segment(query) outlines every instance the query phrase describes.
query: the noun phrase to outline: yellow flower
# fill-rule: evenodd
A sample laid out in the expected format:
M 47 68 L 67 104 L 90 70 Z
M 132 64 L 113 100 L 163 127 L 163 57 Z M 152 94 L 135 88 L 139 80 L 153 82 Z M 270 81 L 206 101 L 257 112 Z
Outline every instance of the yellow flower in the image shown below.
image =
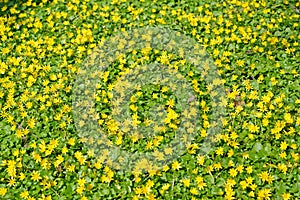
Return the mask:
M 258 132 L 259 131 L 259 127 L 255 125 L 251 124 L 249 124 L 248 127 L 249 131 L 252 133 Z
M 0 194 L 1 196 L 5 196 L 6 192 L 7 194 L 7 189 L 5 188 L 0 188 Z
M 290 124 L 293 123 L 293 119 L 290 113 L 285 113 L 284 116 L 285 121 Z
M 37 171 L 35 171 L 31 173 L 31 180 L 38 181 L 40 178 L 41 180 L 40 173 Z
M 255 195 L 255 194 L 252 190 L 250 193 L 249 191 L 249 196 L 252 197 L 256 196 Z
M 200 181 L 197 185 L 199 190 L 203 190 L 204 188 L 207 184 L 202 181 L 201 183 Z
M 238 64 L 236 65 L 240 67 L 244 66 L 245 61 L 241 60 L 237 60 L 236 64 Z
M 223 155 L 224 151 L 223 153 L 223 147 L 219 147 L 216 151 L 216 154 L 219 155 Z
M 268 172 L 264 171 L 266 172 L 263 172 L 259 174 L 258 175 L 259 178 L 264 182 L 269 180 L 273 178 L 269 178 L 273 176 L 270 176 Z
M 16 184 L 15 179 L 11 178 L 9 181 L 8 185 L 10 186 L 14 186 Z
M 196 188 L 195 189 L 194 187 L 190 189 L 191 194 L 196 195 L 198 195 L 199 194 Z
M 29 195 L 29 192 L 27 191 L 25 191 L 21 193 L 20 196 L 24 199 L 28 199 Z
M 173 162 L 172 167 L 173 170 L 179 170 L 181 167 L 179 162 L 178 161 L 174 161 L 176 162 Z
M 240 184 L 243 189 L 247 189 L 246 188 L 248 185 L 249 184 L 245 181 L 241 181 Z
M 184 179 L 180 181 L 183 182 L 184 187 L 189 187 L 190 185 L 190 179 Z
M 259 191 L 258 194 L 258 200 L 269 200 L 271 195 L 270 192 L 272 191 L 269 189 L 263 189 Z
M 88 199 L 84 196 L 82 196 L 80 200 L 86 200 Z
M 26 177 L 24 173 L 20 173 L 19 178 L 21 181 L 25 179 Z
M 84 186 L 84 185 L 86 182 L 87 181 L 83 178 L 79 179 L 77 181 L 80 186 Z
M 286 152 L 283 152 L 278 155 L 282 158 L 286 158 L 287 155 Z
M 73 172 L 75 171 L 75 165 L 73 164 L 67 167 L 67 169 L 68 171 Z
M 9 53 L 10 52 L 9 48 L 2 48 L 2 54 L 5 55 Z
M 280 148 L 282 150 L 286 150 L 288 146 L 288 145 L 284 140 L 282 143 L 281 141 Z
M 164 173 L 165 172 L 169 170 L 170 169 L 168 165 L 164 165 L 163 168 Z
M 284 200 L 289 200 L 291 196 L 290 193 L 285 193 L 282 195 L 283 199 Z
M 236 169 L 233 168 L 229 170 L 229 172 L 230 176 L 235 177 L 238 173 Z
M 66 154 L 68 151 L 68 149 L 65 145 L 62 149 L 62 154 Z
M 246 169 L 246 170 L 248 174 L 252 173 L 252 170 L 253 172 L 252 166 L 248 166 Z
M 35 126 L 36 120 L 32 118 L 27 121 L 29 127 L 32 128 Z
M 74 138 L 70 138 L 68 142 L 68 144 L 72 146 L 75 145 L 75 139 Z
M 163 188 L 161 189 L 165 191 L 169 189 L 170 185 L 171 184 L 166 183 L 168 184 L 165 184 L 161 187 Z
M 85 188 L 83 187 L 78 187 L 77 186 L 76 191 L 78 194 L 82 194 L 82 193 Z

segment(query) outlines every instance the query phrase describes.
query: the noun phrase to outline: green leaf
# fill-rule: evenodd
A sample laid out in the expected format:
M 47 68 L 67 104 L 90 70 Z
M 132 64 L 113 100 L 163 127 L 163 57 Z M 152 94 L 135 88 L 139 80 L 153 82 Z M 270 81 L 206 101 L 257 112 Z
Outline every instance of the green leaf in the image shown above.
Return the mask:
M 263 149 L 263 145 L 261 143 L 257 142 L 256 142 L 253 147 L 253 151 L 254 150 L 257 152 L 261 151 Z

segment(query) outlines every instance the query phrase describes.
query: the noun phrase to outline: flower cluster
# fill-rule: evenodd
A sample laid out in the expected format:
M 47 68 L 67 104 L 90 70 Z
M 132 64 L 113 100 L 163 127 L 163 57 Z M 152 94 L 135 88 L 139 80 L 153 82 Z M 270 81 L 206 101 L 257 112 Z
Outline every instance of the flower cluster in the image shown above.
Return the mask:
M 0 199 L 50 200 L 55 199 L 259 199 L 298 199 L 300 195 L 299 137 L 300 133 L 300 103 L 299 88 L 300 56 L 299 45 L 300 35 L 299 16 L 300 2 L 292 0 L 266 1 L 250 1 L 242 0 L 211 1 L 119 0 L 104 1 L 76 0 L 60 0 L 18 1 L 0 0 L 0 186 Z M 194 39 L 197 44 L 189 48 L 203 55 L 205 51 L 210 56 L 213 63 L 199 60 L 202 71 L 197 70 L 196 63 L 184 58 L 188 53 L 184 48 L 178 48 L 178 56 L 171 51 L 173 42 L 161 49 L 154 49 L 148 44 L 140 49 L 129 49 L 124 55 L 115 50 L 113 56 L 97 50 L 112 42 L 116 50 L 122 50 L 127 45 L 134 45 L 136 41 L 111 37 L 120 33 L 126 36 L 127 32 L 144 27 L 166 27 Z M 178 75 L 178 80 L 186 80 L 189 84 L 162 84 L 169 81 L 166 76 L 162 78 L 155 84 L 135 85 L 121 78 L 156 61 Z M 92 91 L 79 91 L 94 102 L 93 107 L 72 98 L 78 75 L 87 73 L 85 60 L 94 53 L 110 62 L 105 71 L 95 71 L 90 80 L 99 79 Z M 138 159 L 129 170 L 121 170 L 119 165 L 127 158 L 119 157 L 114 160 L 110 150 L 113 146 L 130 153 L 151 153 L 161 165 L 151 159 Z M 176 92 L 179 88 L 185 92 L 187 85 L 194 91 L 193 95 L 185 96 L 189 109 L 184 109 Z M 99 128 L 104 132 L 103 137 L 93 137 L 78 134 L 78 130 L 93 131 Z M 179 155 L 174 145 L 167 145 L 178 140 L 182 141 L 184 152 Z M 136 33 L 136 37 L 150 42 L 152 35 Z M 78 116 L 74 114 L 74 107 L 88 108 Z M 117 106 L 123 105 L 125 96 L 129 95 L 126 110 Z M 183 127 L 186 133 L 180 137 L 176 134 Z M 226 115 L 215 113 L 222 108 L 226 109 Z M 215 66 L 215 76 L 210 76 L 212 64 Z M 96 58 L 92 66 L 103 66 Z M 224 95 L 220 95 L 218 87 L 224 88 Z M 214 144 L 204 152 L 206 143 Z M 126 94 L 125 88 L 131 88 L 133 92 Z M 190 123 L 184 119 L 193 119 L 197 124 Z M 219 127 L 218 131 L 212 133 L 212 128 Z M 98 127 L 93 127 L 91 121 L 95 121 Z M 129 115 L 126 121 L 121 117 Z M 173 41 L 180 45 L 182 41 Z

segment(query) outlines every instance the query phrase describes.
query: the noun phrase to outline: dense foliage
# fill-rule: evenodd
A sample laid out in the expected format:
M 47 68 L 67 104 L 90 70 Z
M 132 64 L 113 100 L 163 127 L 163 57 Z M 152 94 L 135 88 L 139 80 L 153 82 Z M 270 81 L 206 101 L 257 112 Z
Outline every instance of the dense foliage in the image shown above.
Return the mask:
M 300 1 L 277 0 L 265 1 L 228 0 L 224 1 L 130 0 L 97 1 L 91 0 L 15 1 L 1 0 L 0 5 L 0 123 L 0 199 L 58 199 L 218 199 L 300 199 L 300 168 L 299 164 L 300 124 L 300 50 L 299 46 L 300 34 Z M 155 49 L 138 49 L 116 58 L 102 75 L 95 96 L 96 117 L 100 127 L 106 131 L 111 145 L 119 146 L 129 152 L 147 152 L 156 150 L 173 139 L 181 118 L 184 114 L 177 104 L 178 98 L 172 93 L 173 88 L 152 84 L 137 88 L 128 105 L 133 121 L 138 125 L 154 124 L 156 119 L 148 120 L 149 109 L 155 105 L 167 111 L 165 124 L 153 127 L 155 135 L 146 137 L 138 133 L 125 134 L 120 132 L 117 124 L 111 115 L 119 111 L 111 108 L 111 92 L 114 88 L 114 83 L 123 72 L 142 64 L 158 61 L 178 71 L 191 83 L 197 95 L 188 99 L 200 108 L 201 126 L 198 132 L 191 130 L 196 137 L 185 147 L 187 152 L 161 168 L 153 166 L 126 171 L 115 168 L 104 153 L 98 153 L 87 143 L 94 143 L 88 138 L 78 135 L 73 115 L 72 94 L 75 80 L 86 58 L 113 35 L 146 26 L 153 27 L 165 27 L 182 33 L 194 39 L 211 57 L 216 67 L 216 72 L 221 78 L 220 84 L 225 88 L 226 96 L 221 103 L 228 113 L 220 118 L 221 131 L 213 136 L 213 146 L 207 154 L 200 153 L 202 142 L 210 135 L 206 132 L 211 126 L 210 117 L 213 104 L 210 97 L 210 85 L 195 71 L 193 65 L 178 55 Z M 165 149 L 166 155 L 174 153 L 171 149 Z

